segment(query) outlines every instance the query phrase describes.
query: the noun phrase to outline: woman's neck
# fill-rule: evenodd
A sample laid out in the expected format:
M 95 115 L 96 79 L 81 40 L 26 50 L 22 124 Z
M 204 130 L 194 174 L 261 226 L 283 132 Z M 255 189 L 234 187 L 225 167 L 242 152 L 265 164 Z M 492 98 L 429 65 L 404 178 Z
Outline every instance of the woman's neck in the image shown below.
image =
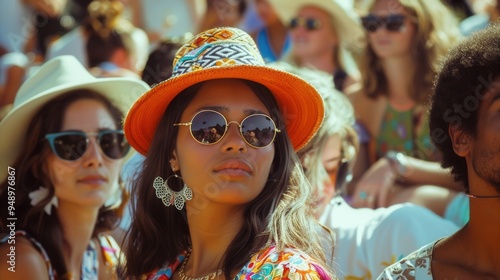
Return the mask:
M 188 222 L 191 235 L 191 254 L 185 268 L 185 273 L 191 277 L 198 277 L 207 275 L 217 270 L 226 251 L 229 245 L 240 230 L 243 224 L 243 208 L 237 209 L 232 208 L 230 209 L 203 209 L 203 212 L 199 212 L 192 214 L 195 211 L 188 211 Z M 220 213 L 231 213 L 226 215 Z
M 388 86 L 388 97 L 393 104 L 403 106 L 413 100 L 410 94 L 410 90 L 414 75 L 414 62 L 410 55 L 400 57 L 387 59 L 383 60 L 381 64 L 387 80 Z
M 279 57 L 280 56 L 286 41 L 286 39 L 288 32 L 287 28 L 278 20 L 277 21 L 273 23 L 266 26 L 268 38 L 270 44 L 272 48 L 274 53 Z
M 82 206 L 59 201 L 57 214 L 60 222 L 63 235 L 63 252 L 66 262 L 67 270 L 75 277 L 80 278 L 81 268 L 83 256 L 88 245 L 92 237 L 98 214 L 98 208 L 82 208 Z
M 300 59 L 299 58 L 300 64 L 299 62 L 300 66 L 306 67 L 323 71 L 327 73 L 332 74 L 337 70 L 338 66 L 335 59 L 333 51 L 325 52 L 322 54 L 318 54 L 312 55 L 306 58 Z

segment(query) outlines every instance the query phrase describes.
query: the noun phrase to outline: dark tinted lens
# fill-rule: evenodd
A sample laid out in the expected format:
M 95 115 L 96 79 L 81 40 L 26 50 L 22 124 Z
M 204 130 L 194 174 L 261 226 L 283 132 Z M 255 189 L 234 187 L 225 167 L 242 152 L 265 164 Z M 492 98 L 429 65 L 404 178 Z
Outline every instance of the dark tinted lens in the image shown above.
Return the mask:
M 376 17 L 372 16 L 362 17 L 362 24 L 365 30 L 369 32 L 374 32 L 378 29 L 380 25 Z
M 319 21 L 315 19 L 311 18 L 308 18 L 306 21 L 306 29 L 309 30 L 314 30 L 319 28 Z
M 404 24 L 404 20 L 405 20 L 403 16 L 400 16 L 396 15 L 398 16 L 393 16 L 388 18 L 387 20 L 386 29 L 390 31 L 399 31 Z
M 54 138 L 54 147 L 56 155 L 60 158 L 66 160 L 71 160 L 69 161 L 75 160 L 81 157 L 85 152 L 87 148 L 87 144 L 86 137 L 82 134 L 72 134 L 68 135 L 64 135 Z
M 241 126 L 242 133 L 244 138 L 249 145 L 257 147 L 264 147 L 270 144 L 273 140 L 276 132 L 274 123 L 270 118 L 264 115 L 252 115 L 247 118 L 242 122 Z
M 292 28 L 292 29 L 297 27 L 298 25 L 298 20 L 299 19 L 295 18 L 291 20 L 290 24 L 290 28 Z
M 226 122 L 224 118 L 221 114 L 215 112 L 209 111 L 202 111 L 197 114 L 192 120 L 191 129 L 192 136 L 200 143 L 211 144 L 216 143 L 222 137 L 225 132 L 226 128 Z
M 130 148 L 128 143 L 125 138 L 124 134 L 120 132 L 102 132 L 100 139 L 100 146 L 102 150 L 105 155 L 112 159 L 118 159 L 122 158 L 126 155 Z

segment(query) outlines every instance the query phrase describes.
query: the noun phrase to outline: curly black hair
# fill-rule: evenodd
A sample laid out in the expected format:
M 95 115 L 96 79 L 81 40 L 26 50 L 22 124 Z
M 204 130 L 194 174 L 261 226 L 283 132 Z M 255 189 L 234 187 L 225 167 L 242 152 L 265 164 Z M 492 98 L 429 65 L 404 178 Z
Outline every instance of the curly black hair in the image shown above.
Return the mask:
M 453 47 L 441 62 L 434 84 L 435 93 L 431 98 L 430 118 L 429 122 L 432 141 L 442 154 L 441 164 L 443 168 L 451 167 L 451 172 L 456 180 L 464 184 L 466 191 L 469 189 L 468 182 L 467 166 L 464 158 L 454 153 L 451 140 L 448 134 L 448 127 L 452 125 L 472 136 L 476 135 L 477 118 L 479 105 L 485 97 L 485 91 L 495 83 L 495 79 L 500 76 L 500 24 L 491 24 L 488 28 L 477 32 Z

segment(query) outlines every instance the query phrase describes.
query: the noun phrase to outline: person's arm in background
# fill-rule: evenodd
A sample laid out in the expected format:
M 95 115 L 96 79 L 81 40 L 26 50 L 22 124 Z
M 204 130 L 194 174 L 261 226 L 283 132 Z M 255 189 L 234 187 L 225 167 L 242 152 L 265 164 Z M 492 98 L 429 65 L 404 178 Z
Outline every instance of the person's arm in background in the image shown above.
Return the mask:
M 403 184 L 412 185 L 432 184 L 457 191 L 463 191 L 463 186 L 460 184 L 454 181 L 453 176 L 448 169 L 443 169 L 439 163 L 421 160 L 416 158 L 406 156 L 402 154 L 401 155 L 406 162 L 396 162 L 396 164 L 402 164 L 406 165 L 407 172 L 404 174 L 398 174 L 400 180 Z M 398 167 L 396 165 L 396 172 Z

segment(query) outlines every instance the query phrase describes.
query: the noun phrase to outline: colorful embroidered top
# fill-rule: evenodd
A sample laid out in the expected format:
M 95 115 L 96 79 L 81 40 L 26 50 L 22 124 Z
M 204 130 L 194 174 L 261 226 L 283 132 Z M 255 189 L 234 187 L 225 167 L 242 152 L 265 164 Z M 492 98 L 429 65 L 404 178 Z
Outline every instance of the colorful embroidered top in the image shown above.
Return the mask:
M 389 150 L 394 150 L 419 159 L 434 161 L 438 160 L 437 155 L 437 150 L 433 145 L 430 138 L 429 128 L 426 115 L 423 108 L 414 107 L 408 110 L 400 111 L 396 109 L 388 103 L 384 117 L 383 117 L 379 135 L 376 140 L 376 158 L 382 158 Z
M 93 240 L 91 240 L 84 254 L 82 264 L 81 279 L 83 280 L 98 279 L 98 257 L 95 244 Z M 98 236 L 98 240 L 101 247 L 103 256 L 106 263 L 106 267 L 110 269 L 115 269 L 118 263 L 120 249 L 113 237 L 102 234 Z M 16 236 L 21 236 L 27 238 L 41 254 L 47 266 L 49 279 L 53 280 L 57 279 L 57 271 L 53 268 L 48 255 L 41 243 L 40 243 L 26 232 L 22 230 L 15 231 Z M 8 235 L 0 239 L 0 244 L 7 242 L 9 236 Z
M 295 279 L 322 280 L 331 279 L 324 268 L 305 253 L 295 248 L 286 248 L 283 252 L 278 252 L 275 246 L 271 246 L 265 248 L 252 256 L 251 260 L 244 266 L 234 279 L 236 280 L 253 279 Z M 185 252 L 177 257 L 175 262 L 171 264 L 166 264 L 161 268 L 146 275 L 146 280 L 170 280 L 176 269 L 180 267 L 185 258 Z
M 435 245 L 439 240 L 426 245 L 399 261 L 386 268 L 382 273 L 377 279 L 378 280 L 402 279 L 409 280 L 431 280 L 433 279 L 431 267 L 433 248 L 434 250 Z

